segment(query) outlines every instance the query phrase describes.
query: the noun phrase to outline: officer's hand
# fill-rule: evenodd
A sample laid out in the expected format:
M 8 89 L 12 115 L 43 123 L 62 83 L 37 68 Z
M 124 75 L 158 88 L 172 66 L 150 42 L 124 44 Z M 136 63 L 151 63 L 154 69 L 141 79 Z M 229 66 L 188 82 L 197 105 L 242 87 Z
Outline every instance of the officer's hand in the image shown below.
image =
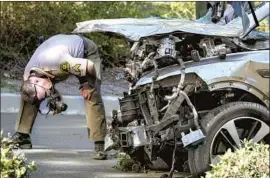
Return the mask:
M 83 99 L 90 100 L 93 92 L 94 92 L 94 88 L 82 88 L 80 94 L 81 92 L 81 95 L 85 98 Z

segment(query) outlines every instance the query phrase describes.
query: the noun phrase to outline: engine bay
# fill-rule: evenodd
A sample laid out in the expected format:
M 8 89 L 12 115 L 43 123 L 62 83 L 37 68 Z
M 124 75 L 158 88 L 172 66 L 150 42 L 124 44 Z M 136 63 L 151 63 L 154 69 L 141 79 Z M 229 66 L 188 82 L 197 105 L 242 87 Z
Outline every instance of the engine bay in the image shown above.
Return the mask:
M 127 66 L 128 70 L 132 77 L 132 80 L 136 81 L 136 77 L 137 78 L 141 77 L 155 69 L 166 67 L 172 65 L 179 64 L 177 58 L 181 58 L 182 62 L 199 62 L 204 59 L 208 58 L 217 57 L 224 60 L 227 54 L 249 51 L 269 49 L 269 42 L 268 38 L 263 38 L 259 40 L 254 40 L 248 39 L 245 41 L 234 38 L 218 37 L 212 36 L 214 37 L 192 34 L 180 33 L 176 33 L 165 36 L 154 36 L 147 38 L 143 38 L 138 42 L 133 42 L 130 52 L 130 58 L 127 62 Z

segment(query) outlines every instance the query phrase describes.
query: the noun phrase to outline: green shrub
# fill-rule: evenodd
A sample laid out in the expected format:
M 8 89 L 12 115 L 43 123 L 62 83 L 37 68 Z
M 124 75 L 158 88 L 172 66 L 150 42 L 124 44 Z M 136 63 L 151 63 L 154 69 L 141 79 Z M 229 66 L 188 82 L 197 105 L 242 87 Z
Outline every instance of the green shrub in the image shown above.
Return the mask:
M 3 131 L 1 131 L 1 162 L 0 166 L 1 174 L 1 178 L 24 178 L 29 177 L 30 173 L 36 170 L 36 167 L 34 161 L 33 161 L 29 164 L 26 163 L 26 159 L 24 154 L 19 150 L 15 152 L 12 149 L 14 145 L 10 139 L 3 136 Z
M 132 159 L 131 158 L 129 155 L 125 154 L 117 154 L 116 156 L 118 159 L 116 166 L 114 166 L 115 169 L 126 172 L 129 171 L 133 170 L 132 169 L 132 167 L 135 163 L 136 162 Z
M 206 178 L 266 178 L 270 177 L 269 168 L 269 145 L 254 143 L 251 141 L 244 141 L 244 147 L 234 152 L 229 150 L 220 158 L 220 162 L 215 165 L 211 165 L 212 169 L 206 173 Z

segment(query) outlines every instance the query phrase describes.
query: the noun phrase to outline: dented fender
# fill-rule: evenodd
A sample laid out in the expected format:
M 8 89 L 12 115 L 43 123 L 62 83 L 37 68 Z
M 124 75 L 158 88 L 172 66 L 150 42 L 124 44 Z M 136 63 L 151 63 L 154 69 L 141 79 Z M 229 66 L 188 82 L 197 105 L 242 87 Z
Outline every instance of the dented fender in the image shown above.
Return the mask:
M 225 60 L 220 59 L 217 57 L 205 58 L 198 62 L 186 62 L 185 65 L 186 69 L 185 70 L 185 74 L 194 73 L 206 83 L 210 91 L 218 88 L 227 87 L 232 87 L 237 88 L 248 91 L 255 95 L 266 103 L 269 107 L 269 50 L 264 50 L 260 51 L 244 52 L 238 53 L 228 54 Z M 163 80 L 169 77 L 174 76 L 181 75 L 181 71 L 179 65 L 174 65 L 159 69 L 159 76 L 157 79 L 158 81 Z M 141 78 L 136 84 L 135 88 L 152 82 L 152 78 L 155 73 L 151 72 Z

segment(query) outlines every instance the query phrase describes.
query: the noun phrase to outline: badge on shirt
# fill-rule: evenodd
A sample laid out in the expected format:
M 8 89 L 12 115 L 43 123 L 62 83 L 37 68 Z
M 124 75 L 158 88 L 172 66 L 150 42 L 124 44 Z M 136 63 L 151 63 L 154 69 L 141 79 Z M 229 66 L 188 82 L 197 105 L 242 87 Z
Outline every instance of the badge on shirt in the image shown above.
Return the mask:
M 70 64 L 69 63 L 65 61 L 65 62 L 60 63 L 60 69 L 66 72 L 69 72 L 70 70 Z

